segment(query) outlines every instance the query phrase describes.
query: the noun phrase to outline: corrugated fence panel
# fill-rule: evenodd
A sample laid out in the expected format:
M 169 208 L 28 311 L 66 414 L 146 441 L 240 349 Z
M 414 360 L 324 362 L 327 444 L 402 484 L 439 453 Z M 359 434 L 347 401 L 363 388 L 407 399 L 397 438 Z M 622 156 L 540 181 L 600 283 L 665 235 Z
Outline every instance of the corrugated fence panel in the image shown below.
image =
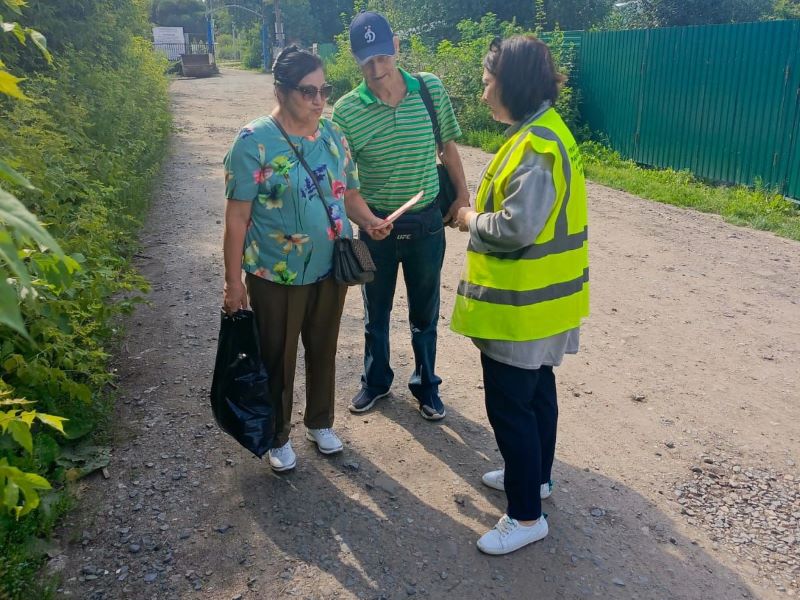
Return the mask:
M 782 122 L 786 123 L 776 168 L 780 176 L 786 179 L 786 194 L 793 198 L 800 199 L 800 21 L 794 21 L 793 26 L 789 33 L 792 43 L 789 54 L 794 57 L 787 68 L 786 77 L 786 87 L 784 111 L 786 115 Z
M 584 32 L 579 57 L 579 84 L 582 94 L 582 116 L 592 130 L 607 138 L 612 147 L 637 162 L 662 168 L 687 169 L 700 177 L 716 181 L 752 185 L 760 181 L 794 197 L 800 196 L 800 151 L 797 147 L 800 130 L 800 21 L 781 21 L 731 25 L 609 32 Z
M 582 41 L 579 62 L 579 86 L 583 95 L 581 112 L 585 121 L 596 131 L 604 133 L 611 146 L 627 156 L 634 154 L 638 107 L 640 101 L 641 63 L 644 53 L 645 30 L 614 32 L 593 32 L 585 34 Z

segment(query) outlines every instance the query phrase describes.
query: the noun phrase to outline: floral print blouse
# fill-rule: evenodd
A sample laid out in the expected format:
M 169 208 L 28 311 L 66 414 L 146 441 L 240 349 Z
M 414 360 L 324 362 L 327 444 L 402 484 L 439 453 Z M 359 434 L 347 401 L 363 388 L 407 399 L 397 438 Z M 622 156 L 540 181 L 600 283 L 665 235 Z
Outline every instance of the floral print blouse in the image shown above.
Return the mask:
M 345 137 L 337 125 L 322 118 L 317 132 L 310 137 L 289 136 L 313 171 L 325 196 L 324 205 L 310 176 L 288 144 L 270 115 L 253 120 L 240 131 L 224 159 L 226 196 L 230 200 L 252 202 L 252 209 L 244 246 L 242 262 L 245 271 L 274 282 L 287 285 L 311 284 L 330 276 L 332 269 L 333 243 L 336 233 L 341 237 L 352 237 L 352 229 L 345 212 L 344 199 L 345 189 L 359 189 L 358 173 Z M 335 224 L 335 233 L 325 212 L 326 206 Z

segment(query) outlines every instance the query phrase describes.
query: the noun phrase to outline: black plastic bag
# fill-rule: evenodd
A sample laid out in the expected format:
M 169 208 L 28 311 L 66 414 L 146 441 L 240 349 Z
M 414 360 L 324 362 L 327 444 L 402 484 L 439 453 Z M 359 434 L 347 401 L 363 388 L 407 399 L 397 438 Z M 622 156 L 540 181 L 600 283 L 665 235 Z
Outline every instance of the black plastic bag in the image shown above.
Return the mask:
M 259 343 L 253 311 L 240 310 L 231 315 L 222 312 L 216 359 L 211 390 L 211 406 L 214 417 L 219 426 L 260 459 L 272 446 L 275 430 L 275 415 L 268 396 L 268 376 L 260 357 Z

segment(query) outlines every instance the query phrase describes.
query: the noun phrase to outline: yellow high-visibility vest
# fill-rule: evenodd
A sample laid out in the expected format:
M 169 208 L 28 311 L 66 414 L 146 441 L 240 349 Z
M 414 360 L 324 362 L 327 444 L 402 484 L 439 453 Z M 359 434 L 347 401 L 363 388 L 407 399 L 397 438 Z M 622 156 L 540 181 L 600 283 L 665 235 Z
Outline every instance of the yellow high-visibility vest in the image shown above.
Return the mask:
M 476 210 L 480 213 L 501 211 L 508 181 L 529 151 L 552 157 L 555 189 L 555 204 L 543 229 L 530 245 L 512 252 L 479 253 L 470 245 L 458 290 L 451 322 L 451 330 L 473 338 L 513 341 L 528 341 L 546 338 L 579 326 L 582 318 L 589 315 L 587 199 L 582 161 L 576 141 L 556 111 L 551 108 L 526 124 L 503 145 L 492 160 L 479 187 L 476 200 Z

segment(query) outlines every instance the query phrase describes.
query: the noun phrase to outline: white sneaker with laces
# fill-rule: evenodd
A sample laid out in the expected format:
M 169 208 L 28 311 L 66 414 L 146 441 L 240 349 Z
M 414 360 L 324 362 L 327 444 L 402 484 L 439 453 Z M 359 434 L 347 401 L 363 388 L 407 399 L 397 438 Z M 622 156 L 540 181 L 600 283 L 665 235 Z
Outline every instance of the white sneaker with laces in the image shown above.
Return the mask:
M 482 536 L 477 543 L 479 550 L 489 555 L 505 555 L 546 537 L 549 531 L 546 519 L 543 515 L 532 526 L 523 526 L 516 520 L 504 514 L 494 528 Z
M 492 471 L 485 473 L 482 477 L 482 482 L 489 487 L 497 490 L 504 491 L 504 469 Z M 549 481 L 540 485 L 540 498 L 543 499 L 549 498 L 552 494 L 553 486 L 553 482 Z
M 291 441 L 287 441 L 287 443 L 280 447 L 271 449 L 268 451 L 270 467 L 277 472 L 287 471 L 295 468 L 296 464 L 296 455 L 291 446 Z
M 319 451 L 324 454 L 328 455 L 337 453 L 343 451 L 343 445 L 341 441 L 331 428 L 323 428 L 321 429 L 307 429 L 306 434 L 306 438 L 316 444 Z

